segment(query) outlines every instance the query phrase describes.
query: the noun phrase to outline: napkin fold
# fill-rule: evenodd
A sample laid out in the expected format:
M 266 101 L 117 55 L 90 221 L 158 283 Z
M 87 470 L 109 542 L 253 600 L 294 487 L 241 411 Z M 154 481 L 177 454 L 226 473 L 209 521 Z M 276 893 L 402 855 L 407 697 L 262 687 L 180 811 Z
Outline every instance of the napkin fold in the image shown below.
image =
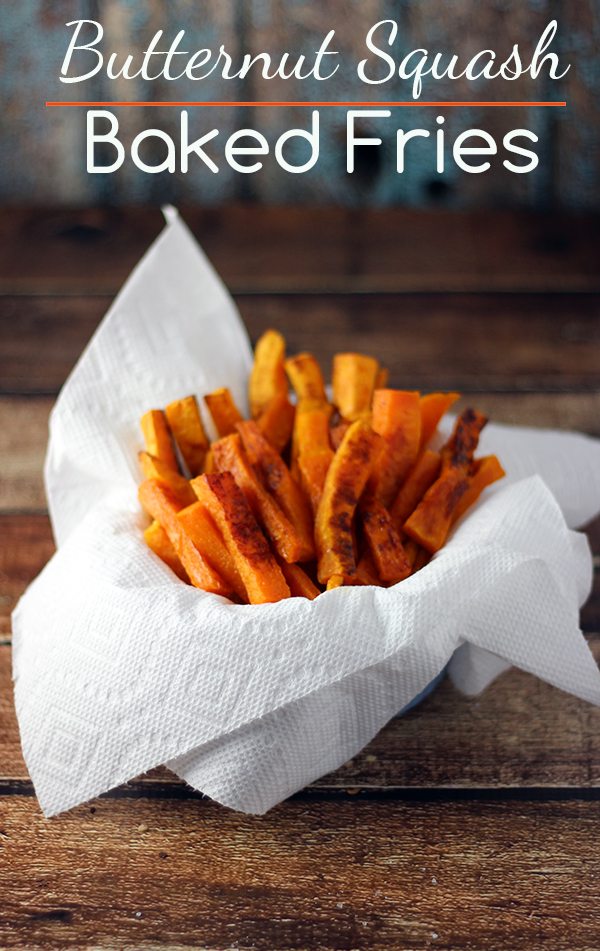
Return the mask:
M 346 588 L 329 591 L 312 602 L 296 598 L 273 605 L 241 606 L 182 584 L 146 547 L 141 534 L 145 521 L 137 503 L 139 419 L 143 412 L 191 392 L 201 394 L 226 384 L 243 407 L 251 354 L 247 336 L 231 298 L 184 224 L 171 208 L 165 229 L 129 278 L 66 383 L 52 413 L 45 476 L 49 510 L 59 550 L 22 598 L 13 616 L 15 699 L 25 759 L 44 813 L 50 816 L 87 800 L 162 763 L 213 799 L 244 812 L 260 813 L 356 754 L 398 710 L 407 704 L 449 663 L 454 682 L 466 693 L 478 692 L 511 663 L 591 702 L 600 704 L 600 674 L 579 628 L 578 610 L 591 589 L 591 557 L 585 538 L 573 531 L 600 510 L 600 443 L 581 435 L 490 425 L 483 434 L 482 451 L 498 453 L 511 476 L 490 489 L 459 524 L 445 547 L 425 569 L 393 588 Z

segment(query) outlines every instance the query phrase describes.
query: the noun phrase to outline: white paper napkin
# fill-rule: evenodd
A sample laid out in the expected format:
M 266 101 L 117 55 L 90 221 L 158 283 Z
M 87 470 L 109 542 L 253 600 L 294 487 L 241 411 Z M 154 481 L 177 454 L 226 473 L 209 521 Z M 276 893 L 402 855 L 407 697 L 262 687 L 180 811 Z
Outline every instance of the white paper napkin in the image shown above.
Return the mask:
M 582 435 L 488 426 L 481 451 L 498 453 L 511 477 L 487 492 L 430 565 L 394 588 L 346 588 L 330 591 L 312 602 L 296 598 L 274 605 L 238 606 L 180 583 L 144 545 L 140 531 L 145 523 L 136 498 L 140 414 L 178 397 L 228 385 L 243 406 L 251 353 L 234 304 L 183 223 L 170 210 L 166 227 L 129 279 L 65 385 L 52 415 L 45 477 L 50 511 L 59 550 L 19 603 L 13 618 L 15 696 L 24 754 L 43 811 L 52 816 L 163 763 L 210 797 L 241 811 L 260 813 L 354 755 L 451 661 L 451 676 L 466 693 L 479 691 L 503 668 L 512 663 L 579 697 L 600 704 L 600 674 L 578 627 L 578 609 L 591 589 L 591 559 L 585 538 L 569 529 L 588 521 L 600 508 L 600 444 Z

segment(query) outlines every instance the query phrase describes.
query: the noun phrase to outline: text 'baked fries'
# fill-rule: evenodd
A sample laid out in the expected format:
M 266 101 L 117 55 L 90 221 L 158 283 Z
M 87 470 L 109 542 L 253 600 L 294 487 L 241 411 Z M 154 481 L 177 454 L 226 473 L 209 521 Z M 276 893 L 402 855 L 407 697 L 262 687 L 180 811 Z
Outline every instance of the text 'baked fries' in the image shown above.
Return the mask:
M 458 393 L 421 393 L 387 388 L 387 370 L 371 357 L 351 352 L 334 356 L 330 402 L 318 361 L 308 352 L 287 358 L 284 338 L 275 330 L 268 330 L 258 341 L 249 386 L 250 419 L 245 419 L 226 387 L 203 397 L 219 437 L 210 444 L 195 395 L 177 399 L 164 409 L 150 410 L 140 420 L 146 449 L 138 454 L 144 479 L 138 491 L 141 504 L 152 520 L 143 535 L 149 547 L 182 581 L 240 603 L 269 603 L 293 596 L 313 599 L 326 590 L 346 585 L 394 585 L 421 569 L 444 544 L 454 524 L 489 485 L 505 475 L 497 457 L 474 458 L 486 417 L 468 408 L 457 418 L 451 438 L 439 449 L 429 447 L 441 418 L 458 398 Z

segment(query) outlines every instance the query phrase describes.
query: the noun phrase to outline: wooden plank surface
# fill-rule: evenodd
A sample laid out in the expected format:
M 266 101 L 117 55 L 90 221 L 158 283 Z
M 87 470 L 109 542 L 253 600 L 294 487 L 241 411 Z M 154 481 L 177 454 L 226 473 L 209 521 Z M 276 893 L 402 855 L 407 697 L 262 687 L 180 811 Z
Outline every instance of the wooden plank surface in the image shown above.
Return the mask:
M 342 341 L 352 340 L 353 348 L 373 354 L 389 367 L 392 384 L 406 388 L 480 390 L 482 378 L 488 390 L 520 391 L 535 390 L 597 389 L 600 383 L 600 295 L 580 295 L 575 309 L 568 295 L 532 294 L 525 295 L 455 294 L 422 294 L 358 295 L 238 295 L 236 302 L 253 341 L 271 324 L 283 330 L 291 353 L 309 349 L 317 353 L 328 376 L 332 357 Z M 109 297 L 0 296 L 0 393 L 56 393 L 111 303 Z
M 6 860 L 0 871 L 3 902 L 0 924 L 0 942 L 4 948 L 240 948 L 267 951 L 293 949 L 466 949 L 470 951 L 595 950 L 598 936 L 597 887 L 600 867 L 595 837 L 600 814 L 599 802 L 437 802 L 371 801 L 348 797 L 325 800 L 304 795 L 284 804 L 263 818 L 241 816 L 205 801 L 103 800 L 44 823 L 32 798 L 0 798 L 3 844 Z
M 596 243 L 598 218 L 588 214 L 506 212 L 425 212 L 408 209 L 261 208 L 259 215 L 253 205 L 236 205 L 218 210 L 183 207 L 182 214 L 232 292 L 301 292 L 305 293 L 398 292 L 587 292 L 600 290 Z M 0 221 L 0 294 L 70 294 L 90 296 L 115 293 L 164 224 L 159 209 L 133 206 L 128 208 L 48 209 L 4 209 Z

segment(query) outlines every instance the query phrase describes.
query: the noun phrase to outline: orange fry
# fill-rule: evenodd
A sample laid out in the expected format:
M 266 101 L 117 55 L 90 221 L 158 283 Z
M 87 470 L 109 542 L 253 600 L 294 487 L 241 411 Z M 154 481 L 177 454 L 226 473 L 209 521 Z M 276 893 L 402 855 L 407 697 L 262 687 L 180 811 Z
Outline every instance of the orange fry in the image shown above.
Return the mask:
M 211 565 L 213 565 L 242 602 L 247 603 L 248 599 L 246 589 L 233 559 L 215 523 L 200 501 L 195 502 L 178 512 L 177 516 L 182 525 L 196 547 Z M 196 496 L 192 489 L 195 500 Z
M 353 519 L 356 507 L 370 474 L 374 459 L 378 453 L 380 441 L 366 420 L 357 420 L 349 428 L 329 468 L 315 521 L 315 538 L 318 555 L 318 576 L 321 583 L 325 584 L 334 576 L 341 576 L 344 581 L 354 581 L 356 571 L 353 538 Z
M 310 501 L 313 513 L 317 511 L 323 491 L 328 470 L 334 457 L 334 452 L 330 449 L 323 449 L 315 452 L 303 453 L 298 457 L 297 464 L 299 479 L 306 494 Z
M 327 582 L 326 586 L 326 590 L 332 590 L 336 588 L 340 587 L 344 585 L 344 577 L 341 575 L 332 575 Z
M 291 597 L 303 597 L 313 601 L 321 592 L 301 567 L 296 564 L 289 564 L 281 560 L 279 564 L 285 579 L 290 589 Z
M 140 423 L 146 449 L 148 453 L 157 458 L 176 471 L 180 471 L 174 450 L 170 431 L 163 410 L 150 410 L 142 416 Z
M 260 473 L 266 486 L 272 494 L 285 514 L 294 526 L 303 546 L 302 555 L 296 560 L 301 561 L 311 560 L 315 554 L 310 506 L 301 489 L 294 479 L 285 463 L 277 452 L 265 438 L 254 421 L 247 421 L 238 424 L 237 428 L 250 461 Z
M 146 480 L 140 485 L 138 493 L 141 504 L 151 517 L 160 523 L 167 534 L 174 549 L 193 585 L 204 590 L 227 597 L 231 594 L 231 590 L 224 580 L 197 549 L 177 517 L 177 512 L 181 509 L 181 505 L 169 487 L 154 479 Z
M 283 452 L 291 437 L 293 429 L 296 410 L 289 400 L 288 396 L 282 393 L 271 399 L 257 420 L 258 426 L 263 434 L 279 453 Z
M 350 425 L 349 421 L 341 420 L 341 421 L 330 427 L 330 436 L 331 444 L 336 452 L 338 450 Z
M 287 562 L 292 563 L 299 561 L 305 552 L 303 544 L 291 522 L 274 499 L 262 485 L 252 467 L 243 447 L 240 435 L 236 433 L 221 439 L 213 444 L 213 458 L 216 469 L 221 472 L 230 471 L 238 485 L 246 496 L 255 516 L 262 525 L 271 540 L 278 555 Z
M 333 359 L 333 374 L 332 379 L 333 401 L 343 419 L 351 422 L 369 414 L 376 379 L 379 368 L 378 362 L 374 358 L 358 353 L 337 353 Z
M 243 493 L 230 471 L 198 476 L 192 484 L 199 499 L 216 523 L 233 558 L 246 590 L 250 604 L 270 603 L 290 597 L 290 590 L 261 530 L 255 519 Z
M 419 449 L 421 425 L 421 418 L 418 392 L 385 389 L 374 391 L 372 408 L 372 427 L 383 439 L 385 445 L 371 480 L 371 488 L 384 505 L 388 506 L 392 503 L 400 485 L 416 461 Z
M 471 505 L 473 505 L 485 488 L 494 482 L 504 477 L 506 473 L 496 455 L 491 455 L 477 460 L 474 465 L 474 471 L 469 480 L 468 488 L 460 500 L 453 514 L 453 523 L 459 519 Z
M 463 411 L 456 421 L 452 435 L 442 450 L 442 468 L 450 466 L 468 469 L 473 461 L 473 456 L 478 444 L 480 433 L 487 422 L 487 417 L 475 410 L 468 408 Z
M 411 572 L 411 566 L 404 551 L 402 543 L 398 534 L 394 527 L 390 513 L 377 499 L 368 494 L 361 499 L 359 509 L 365 538 L 377 570 L 380 579 L 385 583 L 394 584 L 409 576 Z
M 165 412 L 169 425 L 185 463 L 191 475 L 195 476 L 202 471 L 209 444 L 204 428 L 195 396 L 189 396 L 172 402 L 166 407 Z
M 183 506 L 188 505 L 195 501 L 195 495 L 187 479 L 166 463 L 144 451 L 138 452 L 138 459 L 145 479 L 156 479 L 169 487 L 176 497 L 179 503 Z
M 448 410 L 459 398 L 460 394 L 453 392 L 449 393 L 432 393 L 422 396 L 420 401 L 421 415 L 421 449 L 427 445 L 434 434 L 441 419 Z
M 379 586 L 381 584 L 377 569 L 370 550 L 367 550 L 360 559 L 357 565 L 355 583 L 366 586 L 370 585 Z
M 424 450 L 421 454 L 403 482 L 394 502 L 391 511 L 393 522 L 397 530 L 401 530 L 405 522 L 421 500 L 425 493 L 438 476 L 441 464 L 440 454 L 431 450 Z
M 272 329 L 266 331 L 257 342 L 255 350 L 254 362 L 249 381 L 249 399 L 251 415 L 255 419 L 264 411 L 271 400 L 277 395 L 288 395 L 288 385 L 285 370 L 285 341 L 280 333 Z
M 306 400 L 327 404 L 327 399 L 324 382 L 320 366 L 312 354 L 304 352 L 286 360 L 285 367 L 288 377 L 299 401 Z
M 387 388 L 389 380 L 389 370 L 386 368 L 380 367 L 376 375 L 374 388 L 375 390 Z
M 155 520 L 144 530 L 144 538 L 148 546 L 173 572 L 178 577 L 184 582 L 189 583 L 189 578 L 167 534 L 159 522 Z
M 439 550 L 444 544 L 453 521 L 453 515 L 462 497 L 467 490 L 469 483 L 468 475 L 462 468 L 449 466 L 439 477 L 428 490 L 419 504 L 404 525 L 404 532 L 428 552 L 432 554 Z
M 243 419 L 242 415 L 235 403 L 229 388 L 221 388 L 205 396 L 204 400 L 208 408 L 220 438 L 235 432 L 236 424 Z

